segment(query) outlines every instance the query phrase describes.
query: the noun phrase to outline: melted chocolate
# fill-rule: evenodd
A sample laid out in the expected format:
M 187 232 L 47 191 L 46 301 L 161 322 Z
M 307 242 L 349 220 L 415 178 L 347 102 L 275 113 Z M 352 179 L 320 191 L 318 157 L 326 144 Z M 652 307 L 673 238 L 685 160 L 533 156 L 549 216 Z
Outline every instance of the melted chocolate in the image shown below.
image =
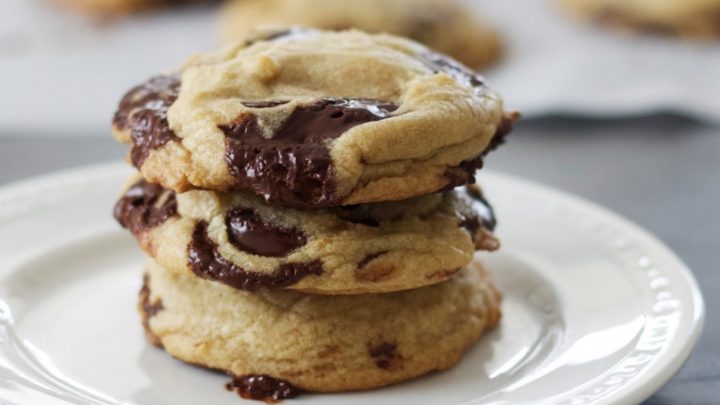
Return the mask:
M 481 224 L 484 228 L 490 231 L 494 231 L 497 225 L 497 221 L 491 204 L 485 198 L 480 188 L 476 186 L 470 186 L 466 188 L 467 194 L 470 198 L 472 207 L 474 212 L 478 213 Z
M 296 229 L 282 227 L 266 222 L 253 211 L 248 209 L 235 209 L 228 212 L 226 216 L 226 223 L 229 242 L 237 248 L 249 253 L 262 256 L 283 257 L 307 243 L 307 239 L 303 232 Z
M 188 246 L 188 264 L 196 275 L 203 278 L 220 282 L 238 289 L 249 291 L 255 291 L 262 288 L 271 289 L 285 288 L 298 282 L 305 277 L 311 275 L 319 275 L 323 273 L 322 262 L 318 260 L 306 263 L 283 263 L 273 274 L 262 274 L 247 271 L 230 262 L 221 255 L 216 244 L 207 236 L 207 223 L 199 222 L 193 232 L 191 241 Z
M 483 152 L 483 156 L 498 148 L 498 147 L 506 142 L 507 136 L 511 133 L 515 123 L 519 120 L 520 116 L 516 111 L 512 113 L 504 113 L 494 135 L 491 139 L 488 145 Z
M 428 52 L 419 56 L 421 61 L 434 73 L 444 73 L 452 77 L 460 83 L 466 86 L 474 88 L 479 92 L 483 91 L 486 87 L 482 77 L 460 63 L 451 58 L 441 54 L 432 52 Z
M 259 109 L 266 108 L 270 108 L 286 104 L 289 102 L 287 101 L 243 101 L 242 104 L 249 108 L 255 108 Z
M 519 113 L 504 113 L 502 118 L 496 129 L 495 133 L 486 147 L 481 154 L 474 158 L 462 162 L 459 166 L 446 169 L 445 175 L 449 181 L 448 185 L 445 187 L 445 191 L 450 190 L 461 185 L 475 183 L 475 173 L 483 167 L 485 156 L 505 143 L 507 137 L 512 130 L 513 126 L 519 118 Z
M 148 275 L 144 275 L 143 279 L 143 283 L 139 293 L 142 323 L 148 339 L 150 343 L 161 348 L 162 343 L 160 338 L 152 332 L 149 326 L 150 317 L 151 318 L 164 309 L 164 307 L 161 299 L 158 299 L 151 303 L 150 298 L 151 293 L 149 286 L 149 279 Z
M 175 193 L 164 189 L 158 185 L 150 183 L 144 180 L 140 180 L 128 189 L 116 204 L 114 208 L 114 216 L 121 226 L 130 229 L 132 233 L 137 235 L 162 224 L 169 218 L 177 215 L 177 204 Z
M 270 403 L 280 401 L 284 399 L 297 397 L 302 391 L 285 380 L 274 378 L 267 375 L 244 375 L 246 376 L 233 377 L 232 381 L 225 386 L 229 390 L 236 390 L 242 398 L 265 401 Z
M 460 226 L 466 229 L 471 236 L 473 242 L 476 242 L 478 231 L 483 228 L 491 232 L 495 229 L 497 222 L 493 208 L 484 197 L 479 187 L 473 186 L 467 186 L 464 195 L 466 196 L 465 201 L 467 201 L 468 205 L 459 209 L 457 214 L 461 219 Z
M 380 222 L 376 219 L 371 217 L 361 210 L 356 208 L 360 206 L 354 205 L 356 206 L 342 206 L 338 208 L 336 215 L 341 219 L 355 224 L 359 224 L 371 227 L 380 227 Z
M 387 370 L 391 368 L 393 361 L 400 360 L 401 356 L 397 352 L 397 345 L 388 342 L 384 342 L 376 346 L 372 346 L 368 347 L 368 351 L 369 355 L 375 359 L 376 366 L 382 369 Z
M 178 76 L 157 76 L 130 90 L 122 99 L 114 116 L 113 125 L 121 131 L 130 130 L 133 144 L 130 154 L 131 160 L 134 166 L 139 168 L 148 156 L 151 150 L 156 149 L 170 142 L 180 140 L 170 128 L 167 119 L 167 112 L 178 96 L 180 88 L 180 80 Z
M 461 185 L 475 182 L 475 172 L 483 167 L 484 158 L 487 154 L 492 151 L 505 142 L 505 138 L 511 131 L 514 123 L 518 120 L 519 116 L 517 113 L 505 113 L 488 145 L 484 151 L 475 158 L 462 162 L 458 167 L 450 168 L 446 171 L 445 176 L 449 179 L 449 183 L 445 190 L 448 190 Z M 444 73 L 450 76 L 463 85 L 474 88 L 476 93 L 481 93 L 485 91 L 486 87 L 482 77 L 474 72 L 470 69 L 453 59 L 438 53 L 429 52 L 419 56 L 420 60 L 432 71 L 436 73 Z
M 274 31 L 275 32 L 269 32 L 262 36 L 245 41 L 245 46 L 250 46 L 258 42 L 267 41 L 271 42 L 285 40 L 290 40 L 307 36 L 317 34 L 318 31 L 306 28 L 299 27 L 295 27 L 290 29 Z
M 331 205 L 337 201 L 333 176 L 333 164 L 326 141 L 337 138 L 355 126 L 388 118 L 397 105 L 371 100 L 357 100 L 329 98 L 319 100 L 312 104 L 296 108 L 282 125 L 268 137 L 253 114 L 245 114 L 234 122 L 218 126 L 226 135 L 226 151 L 225 160 L 238 188 L 252 190 L 271 203 L 304 207 Z

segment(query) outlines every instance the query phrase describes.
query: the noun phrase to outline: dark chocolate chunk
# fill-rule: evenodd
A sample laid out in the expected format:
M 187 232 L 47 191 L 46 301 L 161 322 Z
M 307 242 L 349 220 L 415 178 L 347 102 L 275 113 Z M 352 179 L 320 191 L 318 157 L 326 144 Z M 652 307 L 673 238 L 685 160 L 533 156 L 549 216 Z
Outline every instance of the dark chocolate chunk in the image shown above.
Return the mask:
M 519 114 L 515 113 L 505 113 L 488 145 L 483 152 L 475 158 L 464 161 L 458 167 L 448 169 L 446 175 L 450 180 L 446 189 L 451 189 L 460 185 L 471 183 L 475 182 L 475 172 L 483 167 L 484 157 L 489 153 L 505 142 L 505 139 L 511 131 L 514 124 L 519 118 Z M 451 58 L 437 53 L 430 52 L 419 56 L 430 70 L 437 73 L 441 72 L 449 75 L 463 85 L 474 88 L 477 94 L 485 91 L 486 86 L 481 76 L 465 66 Z
M 180 79 L 177 75 L 155 77 L 129 91 L 122 99 L 114 116 L 113 125 L 120 130 L 130 130 L 133 143 L 130 155 L 133 165 L 139 168 L 148 156 L 151 150 L 156 149 L 170 142 L 180 140 L 170 128 L 167 119 L 168 110 L 178 97 L 180 86 Z
M 392 111 L 396 110 L 397 106 L 391 103 L 385 103 L 374 100 L 327 98 L 318 100 L 312 104 L 298 107 L 292 112 L 279 129 L 267 137 L 254 116 L 250 115 L 241 116 L 238 121 L 218 126 L 228 137 L 241 142 L 246 145 L 287 144 L 293 145 L 306 144 L 323 144 L 325 140 L 337 138 L 350 129 L 358 125 L 389 118 Z M 263 103 L 259 102 L 248 102 L 252 105 L 272 106 L 279 102 L 268 102 Z
M 157 299 L 151 303 L 150 300 L 149 277 L 146 274 L 143 278 L 143 284 L 140 291 L 140 298 L 143 311 L 145 318 L 145 322 L 158 313 L 164 309 L 164 307 L 161 299 Z
M 272 41 L 291 40 L 317 34 L 320 31 L 299 27 L 293 27 L 293 28 L 268 32 L 256 37 L 245 41 L 245 46 L 250 46 L 258 42 L 265 41 L 274 42 Z
M 259 108 L 257 109 L 266 108 L 270 108 L 286 104 L 289 102 L 287 101 L 243 101 L 242 104 L 247 107 L 250 108 Z
M 322 262 L 318 260 L 306 263 L 287 263 L 280 265 L 276 271 L 270 274 L 265 274 L 250 272 L 230 262 L 221 255 L 216 244 L 207 236 L 207 223 L 201 222 L 196 225 L 191 240 L 188 246 L 188 264 L 196 275 L 203 278 L 220 282 L 238 289 L 249 291 L 255 291 L 261 289 L 278 289 L 293 285 L 309 275 L 320 275 L 323 271 Z
M 468 205 L 464 207 L 460 207 L 457 214 L 461 219 L 460 226 L 466 229 L 471 236 L 474 243 L 480 229 L 483 228 L 492 233 L 497 225 L 497 221 L 492 207 L 484 197 L 479 187 L 468 186 L 463 194 Z
M 226 385 L 227 390 L 236 390 L 241 397 L 247 399 L 260 400 L 268 402 L 274 402 L 296 397 L 303 391 L 285 380 L 274 378 L 267 375 L 245 375 L 243 376 L 234 376 L 231 382 Z
M 145 274 L 143 278 L 143 283 L 139 293 L 142 324 L 146 333 L 147 338 L 153 346 L 161 347 L 162 343 L 160 338 L 152 332 L 149 326 L 150 317 L 151 318 L 164 309 L 164 307 L 161 299 L 157 299 L 151 303 L 150 298 L 151 292 L 149 286 L 149 277 Z
M 445 188 L 446 191 L 465 184 L 471 184 L 475 183 L 475 173 L 483 167 L 485 156 L 496 149 L 505 142 L 507 136 L 512 130 L 513 126 L 519 118 L 519 113 L 504 113 L 495 133 L 486 147 L 477 157 L 461 162 L 460 166 L 448 168 L 445 174 L 449 181 L 448 185 Z
M 239 249 L 255 255 L 275 257 L 284 257 L 294 250 L 306 244 L 308 240 L 302 231 L 291 228 L 286 228 L 266 222 L 252 210 L 246 209 L 235 209 L 228 212 L 226 216 L 226 223 L 229 242 Z
M 441 54 L 432 52 L 428 52 L 419 56 L 420 60 L 434 73 L 444 73 L 452 77 L 460 83 L 466 86 L 474 88 L 481 93 L 486 87 L 481 76 L 465 66 L 451 58 Z
M 507 137 L 512 131 L 513 127 L 520 117 L 519 113 L 514 112 L 512 113 L 504 113 L 495 133 L 491 139 L 488 145 L 483 152 L 483 155 L 486 155 L 492 151 L 496 149 L 501 145 L 505 143 Z
M 472 208 L 474 212 L 478 213 L 481 224 L 484 228 L 490 231 L 494 231 L 497 225 L 497 219 L 491 204 L 487 200 L 479 187 L 470 186 L 466 188 L 467 194 L 471 199 Z
M 397 345 L 389 342 L 385 342 L 374 346 L 368 346 L 368 352 L 371 357 L 375 359 L 377 367 L 386 370 L 390 369 L 396 361 L 402 360 L 402 356 L 397 353 Z
M 336 215 L 341 219 L 355 224 L 359 224 L 371 227 L 380 227 L 380 222 L 375 218 L 370 217 L 367 213 L 360 209 L 359 208 L 363 206 L 354 205 L 349 206 L 344 206 L 338 207 Z
M 355 126 L 388 118 L 397 105 L 373 100 L 327 98 L 319 100 L 312 104 L 296 108 L 281 126 L 273 134 L 266 134 L 254 115 L 246 114 L 232 122 L 218 127 L 227 135 L 225 159 L 230 172 L 234 176 L 236 188 L 250 190 L 265 198 L 268 203 L 302 207 L 311 207 L 332 205 L 337 202 L 333 173 L 333 164 L 326 141 L 337 138 Z
M 115 205 L 114 210 L 114 218 L 124 227 L 130 229 L 132 233 L 137 235 L 162 224 L 169 218 L 177 215 L 177 204 L 175 193 L 169 190 L 165 190 L 161 186 L 150 183 L 144 180 L 140 180 L 129 188 Z

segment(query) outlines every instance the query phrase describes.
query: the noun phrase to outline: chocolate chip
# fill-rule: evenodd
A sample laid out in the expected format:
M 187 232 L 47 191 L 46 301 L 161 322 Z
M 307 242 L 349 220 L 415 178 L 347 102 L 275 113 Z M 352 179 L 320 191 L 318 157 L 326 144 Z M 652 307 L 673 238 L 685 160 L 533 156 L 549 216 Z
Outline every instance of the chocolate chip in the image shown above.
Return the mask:
M 475 183 L 475 173 L 483 167 L 485 155 L 496 149 L 506 141 L 507 136 L 512 130 L 513 126 L 519 118 L 519 113 L 505 113 L 497 127 L 496 130 L 485 149 L 476 157 L 462 162 L 456 167 L 451 167 L 446 170 L 444 175 L 448 180 L 448 184 L 443 191 L 450 190 L 458 186 Z
M 473 186 L 468 186 L 464 194 L 464 198 L 468 205 L 459 207 L 457 215 L 462 219 L 460 225 L 470 233 L 474 243 L 479 230 L 483 228 L 491 232 L 495 229 L 497 222 L 493 208 L 484 197 L 479 187 Z
M 310 275 L 319 275 L 323 273 L 322 261 L 318 260 L 305 263 L 285 263 L 280 265 L 275 272 L 269 274 L 250 272 L 230 262 L 221 255 L 216 245 L 209 237 L 207 233 L 207 223 L 199 222 L 194 229 L 191 240 L 188 246 L 188 264 L 196 275 L 203 278 L 220 282 L 238 289 L 249 291 L 255 291 L 261 289 L 278 289 L 287 287 L 296 283 Z
M 284 257 L 294 250 L 306 244 L 308 240 L 302 231 L 292 228 L 282 227 L 265 221 L 252 210 L 246 209 L 235 209 L 227 212 L 226 219 L 227 232 L 230 243 L 239 249 L 255 255 L 275 257 Z
M 177 214 L 177 203 L 175 193 L 164 189 L 158 185 L 150 183 L 145 180 L 140 180 L 133 185 L 127 190 L 116 204 L 114 208 L 114 218 L 124 227 L 130 229 L 133 234 L 138 235 L 148 230 L 160 225 L 170 218 Z
M 290 40 L 304 37 L 317 34 L 320 31 L 299 27 L 293 27 L 293 28 L 282 30 L 278 30 L 267 32 L 257 37 L 245 41 L 245 46 L 250 46 L 258 42 L 265 41 L 271 42 L 285 40 Z
M 139 293 L 142 324 L 146 333 L 146 335 L 150 343 L 158 347 L 162 347 L 162 342 L 160 338 L 151 331 L 149 324 L 150 318 L 151 318 L 164 309 L 164 307 L 161 299 L 157 299 L 151 303 L 150 298 L 151 293 L 149 285 L 150 281 L 148 275 L 144 275 L 143 279 L 143 283 Z
M 180 86 L 180 76 L 172 75 L 155 77 L 129 91 L 122 99 L 113 119 L 113 125 L 121 131 L 130 130 L 133 143 L 130 155 L 133 166 L 140 168 L 152 150 L 156 149 L 172 141 L 179 141 L 178 137 L 169 127 L 167 116 L 168 110 L 178 97 Z
M 236 188 L 250 190 L 265 198 L 267 202 L 280 205 L 307 207 L 328 206 L 339 202 L 335 192 L 334 167 L 328 148 L 327 141 L 337 138 L 355 126 L 388 118 L 397 107 L 393 104 L 374 100 L 327 98 L 295 109 L 285 121 L 275 132 L 268 136 L 253 114 L 245 114 L 232 122 L 218 126 L 226 135 L 225 145 L 226 149 L 225 158 L 229 171 L 235 179 Z
M 402 359 L 402 358 L 397 351 L 397 345 L 389 342 L 383 342 L 378 345 L 368 345 L 368 352 L 371 357 L 375 359 L 376 366 L 382 369 L 387 370 L 397 366 Z
M 460 83 L 469 87 L 475 88 L 477 92 L 481 92 L 485 90 L 485 84 L 481 76 L 460 63 L 451 58 L 441 54 L 433 52 L 429 52 L 419 55 L 419 59 L 434 73 L 444 73 L 452 77 Z
M 338 208 L 336 215 L 341 219 L 345 221 L 353 223 L 367 226 L 372 227 L 379 227 L 380 223 L 378 219 L 370 217 L 364 210 L 360 209 L 362 206 L 355 205 L 351 206 L 342 206 Z

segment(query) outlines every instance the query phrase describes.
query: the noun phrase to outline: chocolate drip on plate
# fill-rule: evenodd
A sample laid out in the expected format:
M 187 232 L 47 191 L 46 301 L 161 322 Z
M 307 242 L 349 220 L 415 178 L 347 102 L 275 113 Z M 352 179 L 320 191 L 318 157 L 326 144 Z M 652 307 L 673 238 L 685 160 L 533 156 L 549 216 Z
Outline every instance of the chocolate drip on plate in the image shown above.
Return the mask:
M 243 101 L 242 104 L 249 108 L 257 108 L 257 109 L 277 107 L 278 106 L 283 105 L 288 103 L 288 101 Z
M 241 397 L 246 399 L 261 400 L 270 403 L 277 402 L 285 399 L 297 397 L 302 391 L 285 380 L 279 379 L 265 375 L 245 375 L 243 376 L 234 376 L 231 382 L 226 385 L 227 390 L 236 390 Z

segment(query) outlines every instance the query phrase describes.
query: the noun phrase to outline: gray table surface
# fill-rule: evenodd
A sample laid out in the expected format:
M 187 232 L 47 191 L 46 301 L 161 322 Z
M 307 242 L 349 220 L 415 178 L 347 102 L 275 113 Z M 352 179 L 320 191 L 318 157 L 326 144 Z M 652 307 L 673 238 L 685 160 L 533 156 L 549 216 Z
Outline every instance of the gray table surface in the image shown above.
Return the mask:
M 586 197 L 614 210 L 647 228 L 672 248 L 692 269 L 703 290 L 708 311 L 703 335 L 688 363 L 670 382 L 645 403 L 651 405 L 677 404 L 690 405 L 720 404 L 720 310 L 720 225 L 720 129 L 666 114 L 647 117 L 617 120 L 583 120 L 557 117 L 523 122 L 518 126 L 509 143 L 491 156 L 486 163 L 488 167 L 539 181 Z M 114 144 L 110 137 L 69 137 L 49 139 L 35 139 L 24 137 L 0 136 L 0 184 L 59 169 L 121 158 L 125 148 Z

